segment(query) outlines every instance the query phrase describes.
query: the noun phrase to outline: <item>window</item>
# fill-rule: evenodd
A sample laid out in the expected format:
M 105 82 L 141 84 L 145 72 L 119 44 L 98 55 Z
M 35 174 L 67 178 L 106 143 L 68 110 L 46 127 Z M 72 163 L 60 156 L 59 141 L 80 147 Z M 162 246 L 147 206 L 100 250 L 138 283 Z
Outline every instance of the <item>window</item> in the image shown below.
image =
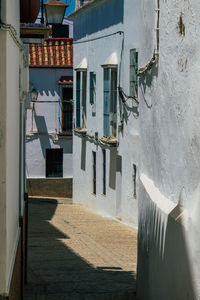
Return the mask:
M 111 136 L 116 137 L 117 133 L 117 81 L 117 69 L 115 68 L 104 68 L 104 135 L 105 137 L 109 137 Z
M 63 149 L 46 149 L 46 177 L 63 177 Z
M 103 158 L 103 194 L 106 195 L 106 150 L 104 149 L 102 150 Z
M 87 71 L 77 71 L 76 76 L 76 127 L 79 128 L 86 128 L 86 99 L 87 81 Z
M 133 196 L 135 199 L 137 195 L 136 190 L 136 183 L 137 169 L 135 164 L 133 164 L 133 180 L 132 178 L 133 182 Z
M 92 115 L 95 116 L 96 114 L 96 74 L 94 72 L 90 72 L 90 103 L 92 106 Z
M 62 91 L 62 133 L 64 133 L 67 135 L 72 135 L 72 125 L 73 107 L 73 89 L 71 88 L 63 88 Z
M 135 97 L 137 98 L 138 96 L 138 63 L 138 51 L 137 53 L 136 49 L 131 49 L 130 52 L 130 96 Z
M 92 153 L 93 157 L 93 194 L 97 195 L 96 194 L 96 152 L 93 151 Z

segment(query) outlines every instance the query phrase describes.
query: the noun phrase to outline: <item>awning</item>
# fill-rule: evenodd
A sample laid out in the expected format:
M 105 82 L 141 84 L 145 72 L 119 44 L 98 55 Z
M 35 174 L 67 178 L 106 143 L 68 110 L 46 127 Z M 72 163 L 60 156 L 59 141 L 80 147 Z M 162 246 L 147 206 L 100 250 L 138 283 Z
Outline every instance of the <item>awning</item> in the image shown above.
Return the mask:
M 61 76 L 58 82 L 59 85 L 73 85 L 73 77 L 71 76 Z

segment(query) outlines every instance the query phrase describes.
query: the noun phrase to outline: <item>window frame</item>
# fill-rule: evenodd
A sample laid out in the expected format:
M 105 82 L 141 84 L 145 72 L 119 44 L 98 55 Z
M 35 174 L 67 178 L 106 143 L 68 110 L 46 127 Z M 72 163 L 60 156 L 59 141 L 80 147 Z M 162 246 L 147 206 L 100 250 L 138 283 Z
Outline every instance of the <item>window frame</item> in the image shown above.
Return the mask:
M 73 94 L 73 87 L 69 87 L 63 86 L 62 89 L 61 94 L 62 92 L 61 107 L 61 130 L 60 134 L 67 135 L 71 136 L 72 135 L 73 127 Z M 64 129 L 65 125 L 65 117 L 67 117 L 68 119 L 69 113 L 71 113 L 71 128 L 70 128 L 67 130 Z M 71 89 L 72 95 L 72 99 L 66 100 L 64 98 L 64 89 Z M 67 103 L 71 104 L 71 109 L 69 108 L 65 108 L 65 103 Z
M 118 97 L 117 92 L 118 70 L 118 66 L 105 66 L 107 67 L 103 67 L 103 90 L 104 108 L 103 115 L 104 113 L 103 126 L 103 133 L 104 137 L 117 137 L 117 101 Z
M 87 70 L 77 70 L 76 73 L 76 128 L 86 128 L 87 114 Z

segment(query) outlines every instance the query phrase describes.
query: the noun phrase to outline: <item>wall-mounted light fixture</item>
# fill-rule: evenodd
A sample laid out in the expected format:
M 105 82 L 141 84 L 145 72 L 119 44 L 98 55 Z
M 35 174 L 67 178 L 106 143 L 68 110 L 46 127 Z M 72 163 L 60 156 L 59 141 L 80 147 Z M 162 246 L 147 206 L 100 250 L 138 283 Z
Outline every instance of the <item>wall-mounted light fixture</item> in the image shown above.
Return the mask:
M 36 102 L 38 98 L 39 93 L 38 90 L 37 90 L 34 88 L 33 87 L 30 93 L 31 99 L 32 102 Z

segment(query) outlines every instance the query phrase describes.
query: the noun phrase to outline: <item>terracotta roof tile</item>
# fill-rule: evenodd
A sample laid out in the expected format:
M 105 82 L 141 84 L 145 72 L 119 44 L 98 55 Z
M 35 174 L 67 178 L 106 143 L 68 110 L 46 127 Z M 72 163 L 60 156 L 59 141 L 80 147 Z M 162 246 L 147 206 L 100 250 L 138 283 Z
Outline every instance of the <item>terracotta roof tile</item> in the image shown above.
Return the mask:
M 58 82 L 58 84 L 62 85 L 66 85 L 64 84 L 69 85 L 73 85 L 73 77 L 71 76 L 61 76 L 61 77 Z
M 30 44 L 29 51 L 29 66 L 32 67 L 73 67 L 73 39 L 69 38 L 50 38 L 43 43 L 45 44 Z

